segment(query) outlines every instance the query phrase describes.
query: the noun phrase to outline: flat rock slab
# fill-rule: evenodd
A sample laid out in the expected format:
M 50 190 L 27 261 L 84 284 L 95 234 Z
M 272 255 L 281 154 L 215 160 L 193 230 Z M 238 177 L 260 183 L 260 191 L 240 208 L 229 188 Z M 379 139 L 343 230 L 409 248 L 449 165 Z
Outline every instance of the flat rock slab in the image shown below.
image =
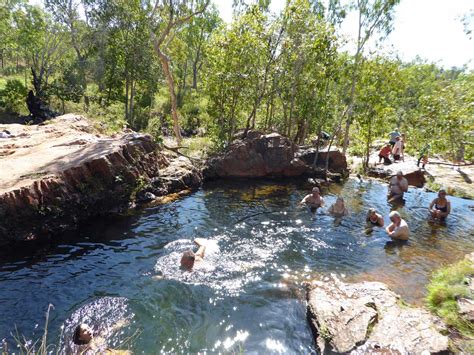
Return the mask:
M 441 320 L 422 308 L 415 308 L 402 303 L 399 296 L 390 290 L 385 284 L 376 282 L 365 282 L 352 284 L 342 282 L 336 278 L 330 281 L 315 281 L 308 288 L 308 317 L 315 337 L 316 343 L 322 353 L 328 352 L 345 353 L 389 353 L 404 354 L 435 353 L 448 351 L 448 337 L 441 333 L 447 330 Z
M 368 171 L 368 175 L 374 177 L 385 179 L 389 179 L 390 177 L 396 175 L 397 171 L 402 171 L 403 175 L 408 181 L 409 185 L 419 187 L 423 187 L 426 181 L 425 176 L 425 171 L 416 166 L 416 161 L 414 158 L 406 156 L 404 161 L 397 162 L 389 165 L 378 164 L 374 167 L 370 167 Z M 377 161 L 378 157 L 372 156 L 370 161 Z

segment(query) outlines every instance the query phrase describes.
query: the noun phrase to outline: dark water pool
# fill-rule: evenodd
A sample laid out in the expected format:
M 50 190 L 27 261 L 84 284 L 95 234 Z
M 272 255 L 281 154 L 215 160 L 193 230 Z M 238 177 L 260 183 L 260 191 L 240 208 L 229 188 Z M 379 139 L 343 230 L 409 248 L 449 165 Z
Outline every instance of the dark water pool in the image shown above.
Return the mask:
M 197 352 L 252 353 L 312 353 L 314 348 L 309 328 L 306 323 L 303 281 L 332 273 L 347 280 L 376 280 L 386 282 L 409 302 L 422 303 L 425 285 L 431 271 L 439 266 L 455 261 L 474 249 L 474 220 L 471 208 L 474 202 L 451 197 L 453 212 L 445 226 L 427 224 L 427 205 L 436 195 L 412 188 L 406 196 L 406 204 L 398 210 L 406 218 L 411 230 L 411 238 L 407 245 L 393 246 L 381 228 L 367 234 L 364 221 L 367 209 L 374 206 L 387 217 L 391 207 L 385 200 L 386 186 L 375 183 L 350 180 L 343 186 L 333 186 L 323 193 L 329 206 L 334 202 L 337 194 L 344 196 L 351 215 L 339 221 L 318 211 L 315 215 L 306 209 L 298 209 L 297 204 L 309 190 L 299 183 L 245 182 L 209 185 L 193 194 L 168 204 L 147 209 L 134 216 L 98 222 L 85 228 L 72 241 L 37 251 L 34 256 L 2 255 L 0 263 L 0 339 L 7 338 L 10 351 L 15 350 L 12 338 L 15 328 L 28 339 L 35 339 L 42 334 L 45 312 L 50 302 L 55 307 L 51 310 L 49 329 L 51 343 L 57 343 L 61 331 L 68 340 L 73 326 L 84 319 L 98 331 L 105 332 L 121 318 L 129 323 L 108 337 L 108 346 L 129 348 L 135 353 L 193 353 Z M 196 236 L 217 240 L 219 252 L 207 255 L 209 268 L 191 274 L 180 271 L 176 264 L 182 251 L 187 249 Z

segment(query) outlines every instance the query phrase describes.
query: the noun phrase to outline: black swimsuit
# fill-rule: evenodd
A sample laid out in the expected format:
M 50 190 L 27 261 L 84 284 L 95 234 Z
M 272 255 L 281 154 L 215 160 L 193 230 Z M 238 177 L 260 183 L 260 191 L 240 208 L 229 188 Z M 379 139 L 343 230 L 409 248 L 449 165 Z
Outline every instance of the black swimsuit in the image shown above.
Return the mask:
M 447 205 L 443 207 L 439 207 L 436 203 L 435 205 L 435 209 L 442 212 L 447 212 L 448 208 Z
M 378 220 L 378 216 L 377 219 L 374 223 L 370 218 L 369 216 L 368 221 L 373 225 L 379 225 Z

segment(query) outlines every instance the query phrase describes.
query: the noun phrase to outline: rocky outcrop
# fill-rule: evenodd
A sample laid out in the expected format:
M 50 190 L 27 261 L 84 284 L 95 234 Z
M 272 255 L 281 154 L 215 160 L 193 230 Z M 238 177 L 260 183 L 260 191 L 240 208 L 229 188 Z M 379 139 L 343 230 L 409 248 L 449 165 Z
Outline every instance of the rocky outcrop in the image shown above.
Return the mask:
M 326 164 L 326 160 L 328 159 L 328 168 L 331 172 L 336 173 L 344 173 L 347 171 L 348 167 L 345 155 L 336 148 L 333 147 L 329 150 L 324 148 L 317 153 L 318 157 L 316 163 L 316 167 L 324 168 Z M 297 153 L 297 157 L 304 161 L 307 165 L 312 166 L 314 162 L 316 154 L 316 148 L 306 148 L 308 149 L 303 149 Z
M 2 168 L 0 175 L 0 244 L 29 240 L 41 240 L 52 236 L 62 231 L 73 228 L 90 217 L 126 208 L 131 200 L 136 199 L 140 196 L 152 198 L 185 188 L 198 186 L 202 179 L 199 171 L 180 159 L 174 160 L 166 159 L 149 136 L 129 131 L 113 137 L 103 136 L 95 132 L 90 122 L 79 116 L 67 115 L 51 121 L 46 125 L 34 126 L 9 125 L 9 129 L 15 137 L 0 140 L 0 161 Z M 146 196 L 147 188 L 154 189 Z
M 369 176 L 388 180 L 391 177 L 395 175 L 398 171 L 402 171 L 403 175 L 408 181 L 408 185 L 419 187 L 423 187 L 426 181 L 425 176 L 425 172 L 410 161 L 410 163 L 408 162 L 397 163 L 386 166 L 384 165 L 379 165 L 379 167 L 371 167 L 368 171 Z
M 340 353 L 351 353 L 356 354 L 380 352 L 397 354 L 436 353 L 448 350 L 448 337 L 442 334 L 446 330 L 442 322 L 424 309 L 411 307 L 403 303 L 398 295 L 388 289 L 386 285 L 376 282 L 366 282 L 351 284 L 342 282 L 335 278 L 327 282 L 317 281 L 308 286 L 308 318 L 314 334 L 317 345 L 322 353 L 329 351 Z
M 203 172 L 206 179 L 220 178 L 241 177 L 249 178 L 262 177 L 288 177 L 299 176 L 312 173 L 312 160 L 310 164 L 311 157 L 307 154 L 300 155 L 298 146 L 291 142 L 288 138 L 276 133 L 266 134 L 255 131 L 249 131 L 245 138 L 236 140 L 225 150 L 223 154 L 213 157 L 208 160 Z M 347 170 L 347 165 L 345 162 L 345 157 L 340 153 L 336 151 L 331 151 L 329 170 L 337 172 L 341 172 Z M 325 154 L 321 154 L 321 158 L 317 162 L 322 162 Z

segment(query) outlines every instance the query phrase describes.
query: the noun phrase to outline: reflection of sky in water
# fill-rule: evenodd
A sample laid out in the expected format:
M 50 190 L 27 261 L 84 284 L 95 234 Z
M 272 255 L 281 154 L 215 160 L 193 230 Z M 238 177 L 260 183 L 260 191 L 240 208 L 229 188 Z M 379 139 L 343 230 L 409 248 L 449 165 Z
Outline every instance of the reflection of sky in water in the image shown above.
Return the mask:
M 409 301 L 419 301 L 423 298 L 424 285 L 433 269 L 458 259 L 473 249 L 473 212 L 468 208 L 473 202 L 450 197 L 454 209 L 445 227 L 427 223 L 427 206 L 436 195 L 411 188 L 405 197 L 406 204 L 398 209 L 410 226 L 411 238 L 406 245 L 391 245 L 382 227 L 366 230 L 365 217 L 369 207 L 374 207 L 384 216 L 386 226 L 391 206 L 386 203 L 386 185 L 350 180 L 343 186 L 334 185 L 322 191 L 327 207 L 312 213 L 307 209 L 297 207 L 300 200 L 310 191 L 310 187 L 286 183 L 242 182 L 222 184 L 210 184 L 194 194 L 168 204 L 148 209 L 135 216 L 94 226 L 82 231 L 78 241 L 62 244 L 40 253 L 35 258 L 17 257 L 0 264 L 0 281 L 4 289 L 0 292 L 0 337 L 8 336 L 15 322 L 27 336 L 39 333 L 31 331 L 34 323 L 43 324 L 43 315 L 48 303 L 54 303 L 50 330 L 53 335 L 64 324 L 75 324 L 79 309 L 95 309 L 94 300 L 111 298 L 127 300 L 127 314 L 134 314 L 132 323 L 126 330 L 126 336 L 140 329 L 141 334 L 133 342 L 133 351 L 138 353 L 150 351 L 180 353 L 211 352 L 310 353 L 313 347 L 311 334 L 306 323 L 304 296 L 301 282 L 334 273 L 348 280 L 375 280 L 385 282 Z M 205 254 L 207 269 L 188 272 L 179 269 L 182 251 L 198 248 L 191 242 L 197 237 L 216 240 L 219 252 Z M 350 212 L 348 217 L 336 220 L 325 212 L 338 195 L 342 195 Z M 93 311 L 106 327 L 117 317 Z M 109 340 L 113 346 L 119 345 L 123 338 L 117 334 Z M 37 287 L 42 292 L 24 293 L 25 288 Z

